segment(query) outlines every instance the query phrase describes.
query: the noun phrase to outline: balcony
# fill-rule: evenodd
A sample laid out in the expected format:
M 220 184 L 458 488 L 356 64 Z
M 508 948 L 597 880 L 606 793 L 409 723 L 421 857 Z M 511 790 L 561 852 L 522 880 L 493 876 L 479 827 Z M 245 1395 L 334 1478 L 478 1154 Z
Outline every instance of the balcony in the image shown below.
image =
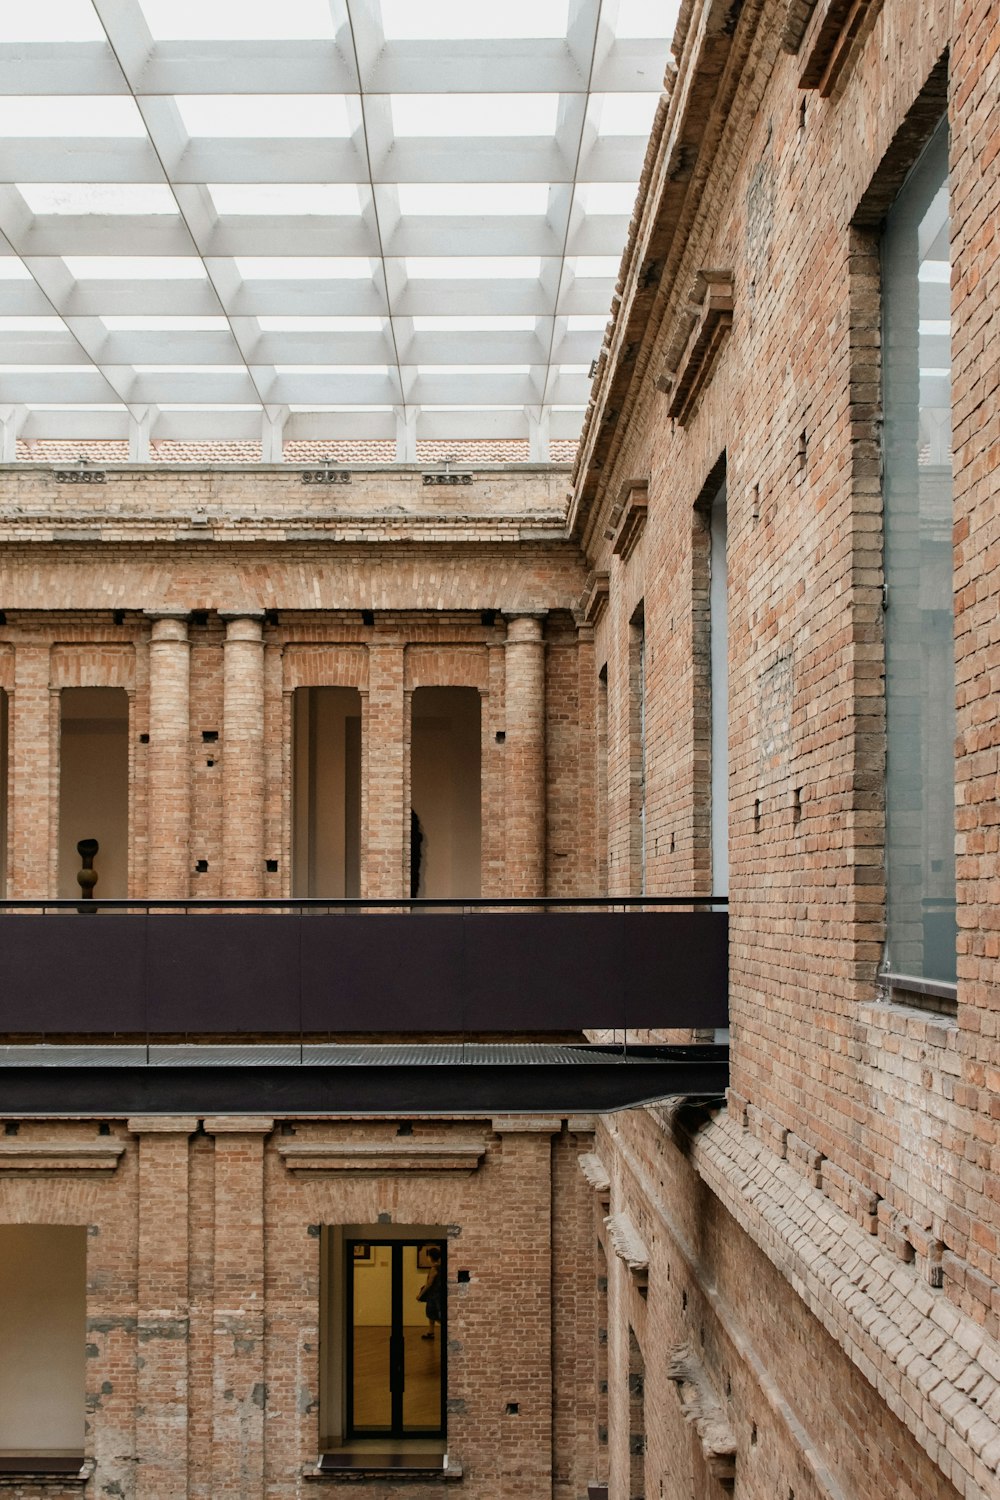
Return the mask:
M 430 901 L 6 901 L 0 931 L 4 970 L 0 1025 L 8 1043 L 0 1053 L 7 1107 L 25 1113 L 77 1109 L 263 1109 L 273 1112 L 354 1108 L 426 1111 L 477 1108 L 607 1109 L 668 1093 L 718 1093 L 726 1084 L 725 1046 L 636 1046 L 634 1033 L 717 1030 L 727 1025 L 727 917 L 717 901 L 645 897 L 613 900 Z

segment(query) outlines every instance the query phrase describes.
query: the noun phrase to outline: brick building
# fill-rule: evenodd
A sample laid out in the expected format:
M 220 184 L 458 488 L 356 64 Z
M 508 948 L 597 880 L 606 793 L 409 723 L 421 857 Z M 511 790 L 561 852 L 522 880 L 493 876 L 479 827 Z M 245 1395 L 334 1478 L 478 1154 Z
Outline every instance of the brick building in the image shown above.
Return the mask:
M 290 436 L 279 464 L 238 433 L 225 451 L 174 435 L 62 441 L 7 414 L 0 485 L 0 871 L 5 891 L 0 1222 L 0 1488 L 14 1496 L 285 1500 L 353 1483 L 376 1500 L 455 1487 L 476 1500 L 943 1500 L 1000 1495 L 1000 1217 L 997 1162 L 997 420 L 998 6 L 699 0 L 682 8 L 577 453 L 510 438 L 438 448 L 436 436 Z M 83 907 L 80 859 L 97 870 L 96 900 L 133 900 L 135 908 Z M 728 1021 L 716 1007 L 728 901 Z

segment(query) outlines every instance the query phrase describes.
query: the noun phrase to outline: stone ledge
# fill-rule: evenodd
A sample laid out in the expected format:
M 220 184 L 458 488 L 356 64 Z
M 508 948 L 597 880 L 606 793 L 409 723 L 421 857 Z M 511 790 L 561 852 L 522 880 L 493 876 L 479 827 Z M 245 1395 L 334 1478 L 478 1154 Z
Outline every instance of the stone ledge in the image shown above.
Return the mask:
M 707 268 L 697 272 L 688 303 L 667 355 L 663 372 L 656 382 L 657 388 L 668 393 L 668 415 L 683 427 L 693 413 L 702 392 L 710 380 L 720 352 L 732 327 L 734 300 L 733 271 Z
M 374 1173 L 399 1172 L 476 1171 L 487 1151 L 484 1140 L 467 1140 L 436 1142 L 414 1142 L 404 1138 L 400 1141 L 333 1143 L 280 1141 L 277 1150 L 288 1171 L 295 1173 L 334 1173 L 355 1172 Z
M 300 1471 L 302 1480 L 309 1484 L 368 1484 L 375 1480 L 382 1484 L 396 1484 L 409 1487 L 404 1493 L 410 1493 L 415 1487 L 424 1485 L 461 1482 L 465 1476 L 460 1464 L 450 1464 L 447 1469 L 422 1471 L 390 1469 L 374 1467 L 324 1471 L 314 1467 L 305 1467 Z
M 0 1470 L 0 1491 L 20 1490 L 25 1496 L 39 1495 L 48 1497 L 48 1500 L 57 1500 L 61 1496 L 83 1495 L 96 1467 L 94 1459 L 85 1459 L 76 1474 L 42 1469 L 18 1472 Z
M 688 1139 L 693 1168 L 734 1219 L 773 1264 L 966 1500 L 982 1500 L 983 1494 L 996 1493 L 1000 1459 L 1000 1350 L 981 1328 L 886 1250 L 764 1144 L 747 1137 L 730 1118 L 718 1118 Z M 924 1411 L 947 1431 L 947 1444 L 937 1442 Z
M 710 1382 L 704 1367 L 689 1343 L 683 1343 L 671 1350 L 667 1368 L 667 1378 L 676 1384 L 684 1418 L 695 1428 L 708 1472 L 720 1482 L 734 1481 L 737 1449 L 736 1438 Z
M 35 1142 L 28 1140 L 0 1140 L 0 1176 L 15 1174 L 37 1175 L 55 1173 L 114 1173 L 125 1150 L 124 1142 L 112 1139 L 89 1142 Z

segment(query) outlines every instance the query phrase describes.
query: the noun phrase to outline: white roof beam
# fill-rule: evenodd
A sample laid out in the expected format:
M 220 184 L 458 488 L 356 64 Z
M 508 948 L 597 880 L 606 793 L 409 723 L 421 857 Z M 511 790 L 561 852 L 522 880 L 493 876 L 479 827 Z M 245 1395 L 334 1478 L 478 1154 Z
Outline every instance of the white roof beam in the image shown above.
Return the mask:
M 21 404 L 0 405 L 0 461 L 6 464 L 15 462 L 17 457 L 17 439 L 25 425 L 27 414 L 26 407 Z
M 396 462 L 409 463 L 416 463 L 416 445 L 418 421 L 420 416 L 419 408 L 415 406 L 395 407 L 396 429 Z
M 86 80 L 88 93 L 105 95 L 127 92 L 127 86 L 111 48 L 101 40 L 92 42 L 0 43 L 0 95 L 79 95 L 82 78 Z
M 156 413 L 156 408 L 151 406 L 131 408 L 129 415 L 129 461 L 135 463 L 149 462 L 150 457 L 150 436 Z
M 261 417 L 261 461 L 265 463 L 279 463 L 283 461 L 283 432 L 289 413 L 288 407 L 281 405 L 267 405 L 263 409 Z
M 119 65 L 130 85 L 144 68 L 154 48 L 153 39 L 137 0 L 93 0 L 93 6 L 104 29 Z
M 539 463 L 548 463 L 550 458 L 549 442 L 550 434 L 550 415 L 547 407 L 525 407 L 525 413 L 528 424 L 529 450 L 529 461 Z

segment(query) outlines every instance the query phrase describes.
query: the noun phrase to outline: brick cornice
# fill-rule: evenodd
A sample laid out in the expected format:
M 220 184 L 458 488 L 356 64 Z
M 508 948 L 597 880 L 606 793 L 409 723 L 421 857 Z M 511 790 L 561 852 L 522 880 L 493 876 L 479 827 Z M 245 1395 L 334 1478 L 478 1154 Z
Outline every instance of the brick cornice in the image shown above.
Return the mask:
M 280 1141 L 277 1150 L 288 1172 L 312 1174 L 465 1171 L 475 1171 L 479 1166 L 486 1152 L 485 1139 L 446 1140 L 435 1142 L 415 1142 L 407 1138 L 375 1142 L 339 1142 L 335 1143 Z
M 52 1173 L 66 1173 L 109 1174 L 114 1172 L 126 1147 L 121 1140 L 105 1139 L 89 1142 L 41 1142 L 26 1140 L 0 1140 L 0 1176 L 17 1174 L 34 1176 Z
M 702 269 L 697 273 L 687 305 L 681 312 L 666 358 L 663 371 L 656 381 L 657 388 L 668 393 L 668 416 L 684 426 L 696 408 L 702 392 L 710 379 L 720 351 L 732 326 L 734 301 L 733 275 L 731 270 Z

